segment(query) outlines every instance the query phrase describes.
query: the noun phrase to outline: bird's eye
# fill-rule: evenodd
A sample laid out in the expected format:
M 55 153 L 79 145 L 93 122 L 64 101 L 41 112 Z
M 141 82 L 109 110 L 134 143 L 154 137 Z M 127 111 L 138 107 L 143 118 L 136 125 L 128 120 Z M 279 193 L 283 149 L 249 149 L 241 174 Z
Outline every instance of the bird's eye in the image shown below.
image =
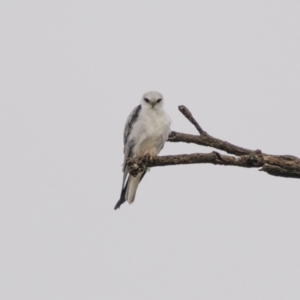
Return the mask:
M 144 102 L 145 100 L 148 104 L 149 103 L 149 99 L 145 98 L 144 97 Z
M 162 101 L 162 99 L 158 99 L 156 102 L 158 103 Z

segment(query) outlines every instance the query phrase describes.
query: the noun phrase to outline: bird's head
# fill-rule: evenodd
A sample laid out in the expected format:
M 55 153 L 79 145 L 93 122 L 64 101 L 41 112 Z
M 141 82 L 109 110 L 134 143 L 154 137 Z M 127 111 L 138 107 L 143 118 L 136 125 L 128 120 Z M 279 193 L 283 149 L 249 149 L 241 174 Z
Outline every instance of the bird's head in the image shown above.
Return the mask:
M 163 106 L 163 97 L 161 93 L 155 91 L 152 91 L 145 93 L 142 98 L 141 103 L 143 107 L 151 108 L 152 109 L 159 108 Z

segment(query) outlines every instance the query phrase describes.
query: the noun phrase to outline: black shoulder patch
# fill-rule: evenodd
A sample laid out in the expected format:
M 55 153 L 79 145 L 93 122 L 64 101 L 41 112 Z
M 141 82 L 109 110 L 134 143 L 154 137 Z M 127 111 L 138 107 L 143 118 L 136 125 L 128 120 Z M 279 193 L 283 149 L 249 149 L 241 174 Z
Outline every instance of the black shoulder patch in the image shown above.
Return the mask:
M 124 144 L 126 143 L 131 132 L 133 124 L 135 123 L 137 119 L 141 109 L 141 105 L 140 105 L 136 107 L 132 114 L 132 116 L 128 123 L 128 127 L 126 131 L 126 133 L 124 137 Z

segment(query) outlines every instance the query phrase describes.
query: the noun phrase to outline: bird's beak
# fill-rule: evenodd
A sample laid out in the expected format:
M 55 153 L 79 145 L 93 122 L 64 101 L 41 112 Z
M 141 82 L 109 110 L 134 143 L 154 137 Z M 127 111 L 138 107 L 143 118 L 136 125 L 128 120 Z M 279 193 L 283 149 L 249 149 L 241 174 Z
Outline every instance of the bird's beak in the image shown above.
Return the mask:
M 156 103 L 151 103 L 152 108 L 154 108 L 154 107 Z

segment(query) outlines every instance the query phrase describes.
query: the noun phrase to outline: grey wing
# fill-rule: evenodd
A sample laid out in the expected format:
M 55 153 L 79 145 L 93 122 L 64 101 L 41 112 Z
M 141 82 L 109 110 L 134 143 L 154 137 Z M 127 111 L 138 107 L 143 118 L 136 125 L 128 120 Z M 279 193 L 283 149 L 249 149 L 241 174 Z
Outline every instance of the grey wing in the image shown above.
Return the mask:
M 125 147 L 132 129 L 133 124 L 135 123 L 138 118 L 141 109 L 141 105 L 135 107 L 128 117 L 125 125 L 124 132 L 124 136 L 123 134 L 124 140 L 124 147 Z M 125 152 L 125 148 L 124 149 L 124 154 Z
M 132 130 L 133 125 L 137 120 L 141 109 L 141 105 L 140 105 L 136 107 L 135 107 L 127 119 L 124 130 L 124 153 L 123 172 L 124 172 L 123 179 L 122 188 L 123 190 L 124 186 L 128 173 L 128 172 L 126 165 L 126 159 L 132 156 L 132 150 L 134 146 L 134 140 L 129 140 L 129 136 Z

